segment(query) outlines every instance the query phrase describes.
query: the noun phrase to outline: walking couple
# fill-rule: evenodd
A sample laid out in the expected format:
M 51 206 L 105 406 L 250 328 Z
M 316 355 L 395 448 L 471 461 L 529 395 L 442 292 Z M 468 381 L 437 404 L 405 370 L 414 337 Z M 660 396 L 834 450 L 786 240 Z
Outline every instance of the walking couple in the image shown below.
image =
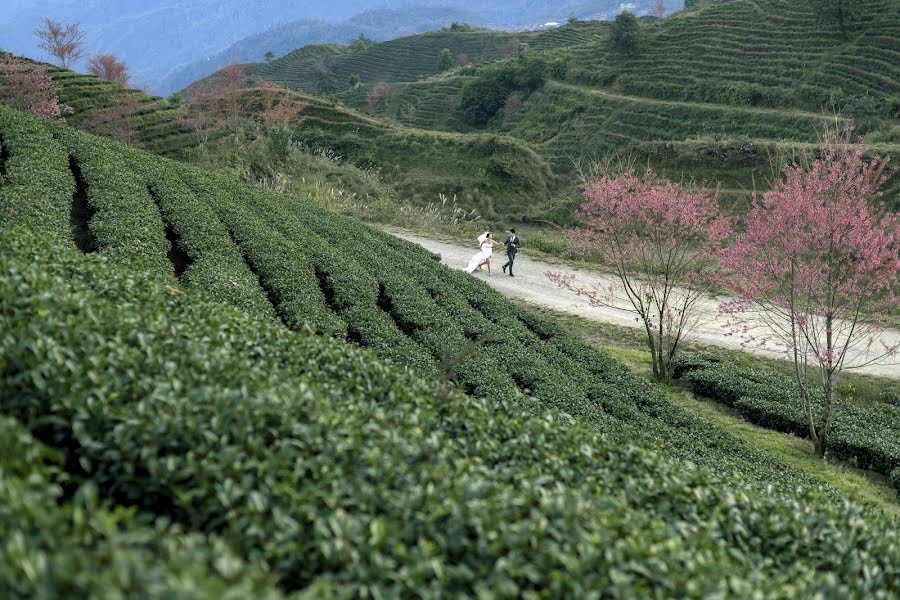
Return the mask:
M 470 274 L 487 264 L 488 274 L 491 275 L 491 265 L 492 247 L 496 243 L 493 237 L 493 232 L 490 226 L 487 231 L 478 237 L 479 247 L 479 252 L 474 255 L 465 271 Z M 521 246 L 521 239 L 518 237 L 515 228 L 510 228 L 504 244 L 506 248 L 508 260 L 502 267 L 503 272 L 506 273 L 508 268 L 508 276 L 513 277 L 513 266 L 516 255 Z

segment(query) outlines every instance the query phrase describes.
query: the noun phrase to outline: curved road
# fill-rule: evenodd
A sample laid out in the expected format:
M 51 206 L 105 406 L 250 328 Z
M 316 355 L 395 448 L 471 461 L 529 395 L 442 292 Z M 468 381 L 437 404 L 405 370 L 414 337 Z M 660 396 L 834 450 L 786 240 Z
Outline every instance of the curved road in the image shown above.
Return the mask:
M 578 284 L 606 289 L 615 282 L 612 277 L 599 272 L 546 261 L 528 256 L 527 251 L 519 254 L 515 264 L 515 277 L 511 278 L 501 272 L 500 266 L 507 261 L 501 246 L 499 253 L 495 251 L 492 263 L 493 276 L 488 276 L 486 271 L 477 271 L 473 276 L 481 279 L 508 297 L 520 299 L 529 303 L 595 321 L 642 329 L 634 314 L 626 311 L 627 302 L 623 299 L 617 307 L 592 306 L 588 300 L 568 290 L 558 288 L 545 274 L 550 271 L 564 275 L 575 275 Z M 690 334 L 688 341 L 745 351 L 771 358 L 783 358 L 783 352 L 773 349 L 743 346 L 739 337 L 727 335 L 726 318 L 719 313 L 718 307 L 722 298 L 709 297 L 699 304 L 699 321 Z M 391 234 L 420 245 L 429 251 L 439 254 L 443 263 L 455 269 L 464 269 L 477 250 L 477 243 L 473 240 L 471 247 L 439 241 L 397 230 L 388 230 Z M 900 380 L 900 357 L 888 357 L 884 362 L 852 370 L 852 371 Z M 893 329 L 886 332 L 880 339 L 890 345 L 900 343 L 900 331 Z

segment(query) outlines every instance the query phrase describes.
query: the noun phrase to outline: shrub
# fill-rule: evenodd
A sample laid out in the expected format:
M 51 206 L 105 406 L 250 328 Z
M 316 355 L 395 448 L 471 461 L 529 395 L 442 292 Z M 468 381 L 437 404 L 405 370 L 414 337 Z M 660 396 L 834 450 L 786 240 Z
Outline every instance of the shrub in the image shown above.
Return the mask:
M 0 595 L 6 598 L 99 597 L 150 597 L 221 598 L 228 595 L 278 599 L 271 576 L 263 573 L 259 566 L 246 563 L 219 539 L 186 533 L 180 528 L 161 521 L 155 523 L 130 511 L 107 506 L 99 500 L 96 486 L 87 484 L 77 488 L 61 468 L 61 454 L 38 442 L 15 420 L 0 416 L 0 536 L 5 542 L 0 551 Z
M 633 13 L 624 10 L 617 15 L 610 30 L 609 38 L 611 46 L 616 52 L 627 55 L 636 53 L 639 49 L 641 36 L 640 25 L 637 19 Z
M 792 378 L 772 370 L 738 367 L 722 362 L 711 362 L 698 355 L 688 355 L 680 364 L 680 370 L 697 394 L 714 399 L 737 409 L 748 421 L 761 426 L 803 437 L 809 437 L 809 422 Z M 865 408 L 845 403 L 838 403 L 835 422 L 831 435 L 829 454 L 865 469 L 869 469 L 887 475 L 900 464 L 900 410 L 890 405 L 877 405 Z M 823 399 L 821 393 L 812 396 L 814 414 L 820 410 Z
M 438 595 L 451 589 L 470 595 L 482 590 L 535 591 L 555 596 L 596 592 L 649 595 L 662 588 L 689 597 L 727 588 L 737 594 L 852 590 L 860 594 L 897 591 L 897 534 L 870 521 L 852 506 L 833 505 L 814 493 L 795 503 L 742 490 L 740 484 L 725 491 L 708 473 L 672 465 L 645 451 L 616 446 L 556 411 L 530 418 L 524 408 L 440 393 L 440 389 L 383 366 L 371 356 L 338 343 L 293 334 L 185 294 L 171 294 L 148 278 L 70 253 L 50 252 L 39 241 L 7 231 L 0 273 L 4 353 L 23 376 L 2 378 L 4 410 L 45 425 L 42 431 L 110 497 L 174 519 L 200 531 L 219 534 L 243 555 L 260 556 L 279 578 L 282 589 L 353 596 L 365 589 L 384 595 Z M 657 574 L 630 570 L 653 547 Z M 604 538 L 604 552 L 578 552 Z M 55 322 L 32 318 L 50 308 Z M 83 306 L 92 306 L 93 320 L 83 320 Z M 130 312 L 118 309 L 127 300 Z
M 461 93 L 460 108 L 463 118 L 472 126 L 484 126 L 504 105 L 506 99 L 514 93 L 519 92 L 523 98 L 543 85 L 547 70 L 547 62 L 526 52 L 516 58 L 494 66 L 483 69 L 475 79 L 466 83 Z

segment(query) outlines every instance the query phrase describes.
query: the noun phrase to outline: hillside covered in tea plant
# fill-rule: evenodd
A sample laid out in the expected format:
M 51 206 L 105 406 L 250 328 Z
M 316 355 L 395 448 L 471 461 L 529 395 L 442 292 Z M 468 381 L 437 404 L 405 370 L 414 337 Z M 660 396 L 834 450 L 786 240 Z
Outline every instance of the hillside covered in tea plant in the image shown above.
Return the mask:
M 545 160 L 526 144 L 508 135 L 443 132 L 411 128 L 343 106 L 330 99 L 284 89 L 269 82 L 258 82 L 262 87 L 243 86 L 219 102 L 232 108 L 205 112 L 198 109 L 189 92 L 166 99 L 151 96 L 110 81 L 0 53 L 0 58 L 47 69 L 60 103 L 73 111 L 65 116 L 68 124 L 116 139 L 166 157 L 209 164 L 224 171 L 237 173 L 252 184 L 282 177 L 286 159 L 299 159 L 303 165 L 290 172 L 293 187 L 303 188 L 316 184 L 370 190 L 372 180 L 389 195 L 402 198 L 405 203 L 426 206 L 444 198 L 457 196 L 482 215 L 497 216 L 497 207 L 527 215 L 533 204 L 546 204 L 558 183 Z M 344 186 L 348 177 L 359 184 Z M 310 170 L 311 161 L 319 166 Z
M 393 119 L 410 127 L 462 132 L 485 131 L 510 134 L 532 146 L 562 178 L 571 178 L 588 165 L 614 155 L 627 156 L 678 179 L 721 183 L 726 201 L 744 204 L 753 188 L 763 186 L 772 178 L 772 162 L 807 150 L 825 127 L 852 121 L 875 152 L 897 156 L 900 109 L 900 45 L 900 3 L 892 0 L 837 4 L 851 7 L 836 16 L 830 12 L 835 3 L 779 0 L 706 2 L 701 0 L 663 19 L 638 18 L 632 46 L 621 48 L 612 43 L 612 23 L 575 20 L 556 30 L 518 34 L 514 53 L 468 66 L 457 66 L 437 75 L 438 51 L 418 36 L 376 45 L 357 56 L 378 55 L 377 69 L 365 71 L 361 62 L 347 70 L 341 65 L 351 54 L 345 47 L 301 48 L 284 60 L 259 67 L 269 77 L 290 85 L 310 88 L 315 64 L 320 77 L 332 77 L 345 89 L 355 68 L 362 80 L 361 87 L 336 94 L 339 100 L 357 109 Z M 423 56 L 431 60 L 431 71 L 417 66 Z
M 856 504 L 840 492 L 677 405 L 660 389 L 542 315 L 512 304 L 479 280 L 451 270 L 417 247 L 301 200 L 242 185 L 231 179 L 0 106 L 0 431 L 0 531 L 7 540 L 0 563 L 0 592 L 10 596 L 137 596 L 173 594 L 217 598 L 226 593 L 259 597 L 426 596 L 500 594 L 507 597 L 662 596 L 889 596 L 900 593 L 900 528 L 894 513 Z
M 462 26 L 456 26 L 434 31 L 383 42 L 346 45 L 339 44 L 302 47 L 274 61 L 261 64 L 250 70 L 248 76 L 263 79 L 313 93 L 328 94 L 349 89 L 357 82 L 399 82 L 419 80 L 455 66 L 481 63 L 501 58 L 517 52 L 520 41 L 533 37 Z M 449 50 L 449 62 L 441 66 L 441 54 L 444 49 Z

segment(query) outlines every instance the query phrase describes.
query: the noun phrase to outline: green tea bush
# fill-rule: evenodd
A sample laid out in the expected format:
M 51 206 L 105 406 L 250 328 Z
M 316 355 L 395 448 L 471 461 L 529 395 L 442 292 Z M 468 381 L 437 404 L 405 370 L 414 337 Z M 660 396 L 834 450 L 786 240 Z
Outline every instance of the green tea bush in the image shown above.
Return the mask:
M 381 365 L 373 356 L 336 341 L 300 335 L 186 293 L 174 295 L 150 278 L 71 251 L 61 252 L 16 229 L 3 233 L 6 252 L 0 260 L 1 343 L 7 366 L 1 374 L 2 408 L 35 428 L 108 497 L 172 519 L 195 531 L 222 536 L 240 555 L 259 557 L 278 577 L 282 588 L 319 596 L 488 594 L 558 596 L 671 594 L 676 596 L 829 594 L 886 596 L 898 592 L 900 548 L 897 532 L 852 505 L 836 504 L 816 493 L 798 493 L 796 501 L 750 491 L 739 482 L 727 489 L 712 475 L 623 444 L 613 444 L 563 414 L 545 409 L 535 418 L 515 405 L 467 398 Z
M 171 246 L 165 235 L 165 227 L 158 209 L 151 198 L 147 187 L 137 178 L 133 176 L 117 142 L 100 138 L 68 128 L 58 127 L 56 134 L 65 144 L 82 177 L 92 215 L 89 226 L 100 253 L 109 256 L 124 265 L 170 277 L 174 275 L 174 268 L 168 257 Z
M 583 342 L 553 321 L 513 305 L 478 279 L 442 267 L 431 255 L 413 245 L 298 200 L 245 187 L 230 179 L 142 154 L 120 152 L 117 191 L 133 190 L 140 203 L 158 176 L 178 175 L 172 187 L 150 195 L 147 222 L 170 230 L 192 261 L 179 281 L 104 252 L 85 254 L 25 223 L 2 229 L 0 262 L 0 414 L 14 417 L 60 455 L 67 475 L 102 491 L 104 501 L 178 524 L 184 531 L 223 540 L 234 552 L 277 578 L 281 589 L 316 597 L 489 595 L 551 597 L 597 595 L 889 595 L 897 592 L 900 546 L 896 526 L 877 513 L 849 504 L 838 493 L 671 403 L 664 391 Z M 280 321 L 211 300 L 199 286 L 185 285 L 188 273 L 208 258 L 200 247 L 238 261 L 236 273 L 250 273 Z M 320 317 L 338 325 L 332 337 L 313 335 Z M 115 244 L 126 244 L 131 233 L 122 230 Z M 193 228 L 190 219 L 211 219 Z
M 809 426 L 795 382 L 789 377 L 775 371 L 736 366 L 722 362 L 709 362 L 700 357 L 688 356 L 681 361 L 681 373 L 697 394 L 714 399 L 735 408 L 750 422 L 767 428 L 808 438 Z M 886 404 L 862 407 L 838 400 L 835 410 L 835 422 L 829 442 L 829 451 L 831 455 L 850 462 L 860 467 L 887 475 L 900 465 L 900 408 Z M 821 397 L 813 396 L 813 410 L 821 410 Z
M 66 149 L 38 119 L 24 118 L 22 114 L 0 104 L 0 130 L 2 137 L 3 168 L 0 177 L 0 218 L 6 226 L 20 223 L 42 228 L 50 235 L 69 240 L 70 225 L 69 221 L 74 183 L 68 167 L 68 158 Z
M 199 291 L 213 299 L 225 302 L 253 314 L 265 317 L 274 317 L 273 310 L 256 278 L 246 265 L 239 249 L 230 239 L 227 231 L 217 217 L 216 213 L 195 195 L 179 178 L 179 170 L 172 164 L 156 160 L 149 160 L 142 153 L 132 152 L 127 155 L 136 172 L 143 175 L 151 195 L 158 205 L 164 222 L 176 238 L 170 244 L 177 244 L 190 260 L 190 264 L 180 278 L 186 287 Z M 191 179 L 198 186 L 199 194 L 215 195 L 221 192 L 198 176 Z
M 204 195 L 212 201 L 206 208 L 218 216 L 232 238 L 264 289 L 281 320 L 290 328 L 297 330 L 308 326 L 314 332 L 342 337 L 346 334 L 346 325 L 326 306 L 324 295 L 316 284 L 315 274 L 309 261 L 291 242 L 271 230 L 250 208 L 228 197 L 230 185 L 226 182 L 210 180 L 198 172 L 185 173 L 185 180 L 199 189 L 215 189 L 217 193 Z
M 244 561 L 218 539 L 183 532 L 179 527 L 161 521 L 154 523 L 127 510 L 105 506 L 99 499 L 96 486 L 87 484 L 76 489 L 73 480 L 61 469 L 59 453 L 38 442 L 16 420 L 0 416 L 0 540 L 0 596 L 7 598 L 99 597 L 108 598 L 144 597 L 219 598 L 278 598 L 271 576 Z

